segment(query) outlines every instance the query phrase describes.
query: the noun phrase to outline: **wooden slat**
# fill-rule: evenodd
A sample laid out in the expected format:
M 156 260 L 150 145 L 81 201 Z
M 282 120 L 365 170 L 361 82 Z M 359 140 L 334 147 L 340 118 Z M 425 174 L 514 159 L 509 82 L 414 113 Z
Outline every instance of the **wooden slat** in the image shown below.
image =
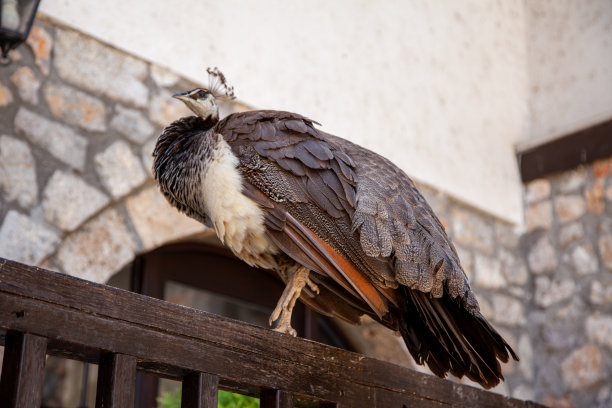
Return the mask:
M 218 404 L 218 391 L 219 377 L 215 375 L 200 373 L 190 373 L 184 377 L 182 385 L 182 393 L 181 408 L 217 408 Z
M 278 390 L 266 390 L 262 391 L 260 399 L 260 408 L 293 408 L 293 395 L 289 392 Z
M 66 349 L 74 357 L 90 360 L 97 359 L 96 354 L 110 351 L 135 356 L 148 371 L 178 379 L 191 372 L 205 372 L 221 377 L 223 385 L 251 393 L 264 389 L 282 389 L 295 395 L 296 402 L 335 401 L 343 407 L 399 407 L 403 406 L 435 408 L 454 406 L 474 406 L 495 408 L 537 406 L 525 402 L 446 381 L 405 368 L 352 353 L 173 304 L 60 274 L 49 272 L 8 261 L 0 261 L 0 305 L 0 335 L 3 328 L 18 331 L 31 332 L 52 338 L 48 348 L 61 354 Z M 16 318 L 9 310 L 26 310 L 26 318 Z
M 136 372 L 136 359 L 132 356 L 114 353 L 115 354 L 105 354 L 100 358 L 96 397 L 96 408 L 125 408 L 134 406 L 134 396 Z
M 44 379 L 44 371 L 47 342 L 46 338 L 30 334 L 16 333 L 9 333 L 6 337 L 2 373 L 0 381 L 0 401 L 2 406 L 24 408 L 37 407 L 41 405 L 42 390 Z M 23 310 L 17 310 L 16 316 L 23 317 Z

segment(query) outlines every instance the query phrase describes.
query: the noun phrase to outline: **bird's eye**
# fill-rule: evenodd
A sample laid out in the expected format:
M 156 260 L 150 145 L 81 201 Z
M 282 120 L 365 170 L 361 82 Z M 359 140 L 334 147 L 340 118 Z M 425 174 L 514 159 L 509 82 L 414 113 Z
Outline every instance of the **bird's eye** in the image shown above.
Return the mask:
M 198 99 L 203 99 L 207 97 L 208 94 L 209 93 L 203 90 L 200 90 L 197 94 Z

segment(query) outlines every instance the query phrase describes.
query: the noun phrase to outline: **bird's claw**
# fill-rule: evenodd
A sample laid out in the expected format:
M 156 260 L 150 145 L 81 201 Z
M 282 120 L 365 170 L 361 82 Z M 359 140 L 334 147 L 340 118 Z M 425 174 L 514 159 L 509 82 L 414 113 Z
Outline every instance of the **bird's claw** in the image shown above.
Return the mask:
M 311 291 L 315 293 L 313 294 L 319 295 L 320 291 L 317 285 L 308 277 L 306 279 L 306 283 Z
M 317 285 L 309 279 L 310 270 L 302 266 L 300 266 L 289 274 L 287 284 L 276 306 L 269 319 L 269 323 L 272 327 L 276 323 L 274 330 L 280 332 L 290 334 L 295 337 L 297 333 L 291 326 L 291 317 L 293 308 L 305 285 L 307 285 L 312 292 L 319 294 L 319 289 Z

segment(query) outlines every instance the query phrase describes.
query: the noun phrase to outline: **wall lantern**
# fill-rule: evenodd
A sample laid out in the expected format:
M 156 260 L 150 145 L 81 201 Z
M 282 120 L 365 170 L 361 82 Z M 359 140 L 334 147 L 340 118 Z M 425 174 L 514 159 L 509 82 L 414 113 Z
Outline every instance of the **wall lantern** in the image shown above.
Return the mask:
M 0 0 L 1 4 L 0 11 L 0 47 L 2 52 L 1 59 L 4 64 L 9 63 L 8 52 L 18 46 L 26 40 L 31 28 L 40 0 Z

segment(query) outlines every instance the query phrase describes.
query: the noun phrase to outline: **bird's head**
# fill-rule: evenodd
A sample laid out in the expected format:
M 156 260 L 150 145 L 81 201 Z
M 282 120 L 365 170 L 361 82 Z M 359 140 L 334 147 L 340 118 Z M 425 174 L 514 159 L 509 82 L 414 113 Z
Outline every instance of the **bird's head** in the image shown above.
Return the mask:
M 197 88 L 190 91 L 174 94 L 173 97 L 178 99 L 185 103 L 187 107 L 199 117 L 205 120 L 217 121 L 219 117 L 219 109 L 214 95 L 210 90 L 202 88 Z

